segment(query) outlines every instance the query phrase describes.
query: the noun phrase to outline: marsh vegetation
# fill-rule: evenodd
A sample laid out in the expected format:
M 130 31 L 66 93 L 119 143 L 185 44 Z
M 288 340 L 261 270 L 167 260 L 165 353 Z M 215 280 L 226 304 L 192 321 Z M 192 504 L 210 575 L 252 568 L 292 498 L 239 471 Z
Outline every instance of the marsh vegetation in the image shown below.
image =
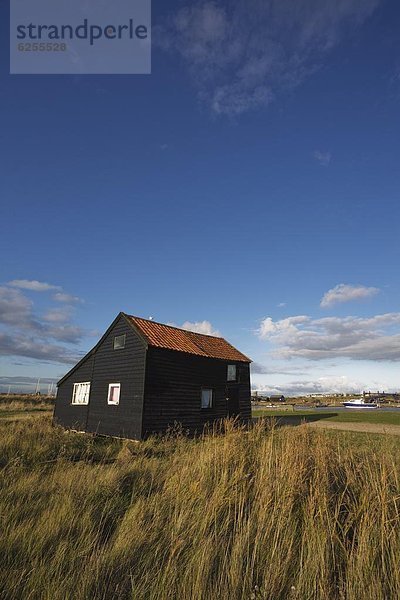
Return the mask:
M 305 427 L 276 429 L 262 422 L 249 432 L 226 422 L 224 434 L 213 431 L 194 441 L 176 432 L 140 443 L 94 437 L 53 428 L 47 415 L 25 420 L 0 423 L 0 509 L 2 534 L 0 538 L 0 595 L 2 599 L 166 599 L 306 599 L 386 600 L 400 597 L 400 575 L 397 564 L 400 551 L 399 438 L 313 431 Z

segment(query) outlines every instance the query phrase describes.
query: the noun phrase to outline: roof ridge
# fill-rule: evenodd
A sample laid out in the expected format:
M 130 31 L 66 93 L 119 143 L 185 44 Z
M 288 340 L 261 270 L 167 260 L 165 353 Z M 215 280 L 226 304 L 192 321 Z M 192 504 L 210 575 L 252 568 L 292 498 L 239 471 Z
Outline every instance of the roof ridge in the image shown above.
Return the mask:
M 234 360 L 248 362 L 252 361 L 224 338 L 217 336 L 200 333 L 136 316 L 122 313 L 130 324 L 140 332 L 150 346 L 162 348 L 189 353 L 210 358 L 217 358 L 225 360 Z
M 217 336 L 210 334 L 201 333 L 186 329 L 180 327 L 159 322 L 154 320 L 141 317 L 124 313 L 126 317 L 134 319 L 138 319 L 150 323 L 173 329 L 180 331 L 187 332 L 196 335 L 200 336 L 204 336 L 210 338 L 220 339 L 226 341 L 222 336 Z

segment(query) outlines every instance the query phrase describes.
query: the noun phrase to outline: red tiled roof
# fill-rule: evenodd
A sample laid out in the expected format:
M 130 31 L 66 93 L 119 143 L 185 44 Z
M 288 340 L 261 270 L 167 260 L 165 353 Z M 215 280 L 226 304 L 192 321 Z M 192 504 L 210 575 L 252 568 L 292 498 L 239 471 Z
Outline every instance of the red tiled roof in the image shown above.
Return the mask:
M 133 324 L 146 339 L 150 346 L 168 349 L 206 357 L 227 360 L 245 362 L 251 362 L 251 360 L 222 338 L 196 333 L 133 316 L 125 315 L 128 320 Z

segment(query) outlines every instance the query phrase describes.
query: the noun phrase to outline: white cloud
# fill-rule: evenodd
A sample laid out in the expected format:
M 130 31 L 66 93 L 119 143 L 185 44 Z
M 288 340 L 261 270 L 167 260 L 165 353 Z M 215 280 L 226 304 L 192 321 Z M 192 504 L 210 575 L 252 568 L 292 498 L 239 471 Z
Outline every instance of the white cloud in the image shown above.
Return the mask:
M 76 325 L 63 323 L 65 324 L 59 325 L 53 325 L 46 329 L 46 338 L 53 339 L 57 341 L 62 342 L 73 344 L 78 344 L 86 333 L 82 328 Z
M 72 312 L 71 307 L 68 306 L 60 308 L 55 308 L 48 310 L 44 315 L 42 319 L 50 323 L 64 323 L 70 320 L 72 316 Z
M 388 313 L 367 318 L 353 317 L 328 317 L 316 320 L 306 316 L 296 316 L 274 322 L 270 317 L 263 319 L 258 332 L 260 339 L 269 341 L 276 346 L 275 355 L 281 358 L 304 358 L 312 360 L 341 357 L 359 360 L 390 361 L 400 361 L 400 313 Z
M 213 1 L 199 1 L 182 8 L 166 22 L 153 28 L 153 40 L 159 47 L 176 53 L 182 58 L 197 86 L 200 99 L 207 104 L 215 114 L 237 115 L 249 110 L 268 105 L 274 97 L 284 90 L 298 85 L 318 67 L 326 52 L 335 46 L 348 28 L 360 26 L 373 12 L 380 0 L 338 0 L 334 3 L 330 0 L 278 0 L 232 0 L 228 3 Z
M 313 155 L 316 160 L 318 161 L 321 166 L 327 166 L 330 164 L 331 160 L 332 157 L 330 152 L 322 152 L 318 150 L 316 150 Z
M 295 333 L 297 330 L 297 325 L 308 321 L 310 319 L 306 316 L 296 316 L 287 318 L 274 322 L 270 316 L 262 320 L 259 331 L 258 331 L 260 339 L 265 339 L 274 335 L 280 334 L 288 336 L 292 333 Z
M 7 283 L 7 286 L 18 289 L 36 292 L 47 292 L 52 291 L 56 292 L 52 296 L 55 301 L 68 304 L 80 303 L 84 302 L 78 297 L 67 293 L 63 291 L 61 286 L 59 286 L 35 280 L 30 280 L 22 279 L 20 280 L 13 280 Z
M 27 298 L 17 289 L 12 289 L 2 286 L 0 288 L 0 323 L 9 324 L 20 323 L 24 323 L 31 320 L 32 302 Z
M 211 323 L 205 320 L 198 322 L 193 322 L 187 321 L 183 323 L 180 327 L 182 329 L 194 332 L 212 336 L 220 337 L 220 334 L 218 330 L 215 330 Z
M 57 292 L 57 293 L 53 295 L 53 299 L 58 302 L 63 303 L 69 304 L 78 303 L 83 303 L 83 299 L 82 301 L 79 297 L 66 293 L 62 292 Z
M 357 286 L 353 285 L 339 284 L 325 293 L 319 305 L 323 308 L 329 307 L 335 304 L 348 302 L 350 301 L 362 299 L 374 296 L 379 293 L 380 289 L 373 287 L 367 287 L 360 285 Z
M 282 302 L 278 303 L 277 307 L 280 308 L 281 308 L 285 307 L 287 303 L 285 302 Z
M 23 279 L 21 280 L 13 280 L 8 283 L 9 286 L 21 289 L 33 291 L 38 292 L 44 292 L 54 290 L 61 290 L 62 287 L 43 282 L 40 282 L 36 280 L 27 280 Z

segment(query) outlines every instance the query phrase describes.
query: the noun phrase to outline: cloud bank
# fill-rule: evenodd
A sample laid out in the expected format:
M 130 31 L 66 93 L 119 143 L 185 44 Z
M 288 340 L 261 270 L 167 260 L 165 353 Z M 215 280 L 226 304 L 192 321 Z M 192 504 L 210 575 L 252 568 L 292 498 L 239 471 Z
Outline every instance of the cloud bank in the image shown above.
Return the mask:
M 266 395 L 273 394 L 282 394 L 288 396 L 294 396 L 314 394 L 358 394 L 365 390 L 383 388 L 374 381 L 371 385 L 362 381 L 350 379 L 346 376 L 329 376 L 318 378 L 314 380 L 296 380 L 280 385 L 275 386 L 271 385 L 253 385 L 253 389 L 258 391 Z M 395 391 L 386 387 L 385 392 Z
M 63 289 L 59 286 L 32 280 L 13 280 L 4 286 L 0 286 L 0 355 L 5 356 L 21 357 L 55 363 L 72 364 L 80 358 L 82 353 L 70 345 L 75 346 L 80 343 L 87 333 L 84 329 L 73 323 L 74 309 L 70 304 L 66 304 L 68 297 L 75 298 L 65 293 L 66 298 L 61 300 L 65 305 L 50 308 L 42 315 L 36 313 L 34 309 L 34 302 L 22 292 L 24 291 L 45 293 Z
M 400 361 L 400 313 L 389 313 L 366 318 L 349 316 L 344 318 L 330 317 L 316 319 L 303 315 L 296 316 L 276 321 L 269 317 L 262 320 L 258 332 L 259 339 L 270 341 L 276 348 L 274 354 L 280 358 L 304 358 L 310 360 L 318 360 L 341 357 L 357 360 L 392 361 Z

